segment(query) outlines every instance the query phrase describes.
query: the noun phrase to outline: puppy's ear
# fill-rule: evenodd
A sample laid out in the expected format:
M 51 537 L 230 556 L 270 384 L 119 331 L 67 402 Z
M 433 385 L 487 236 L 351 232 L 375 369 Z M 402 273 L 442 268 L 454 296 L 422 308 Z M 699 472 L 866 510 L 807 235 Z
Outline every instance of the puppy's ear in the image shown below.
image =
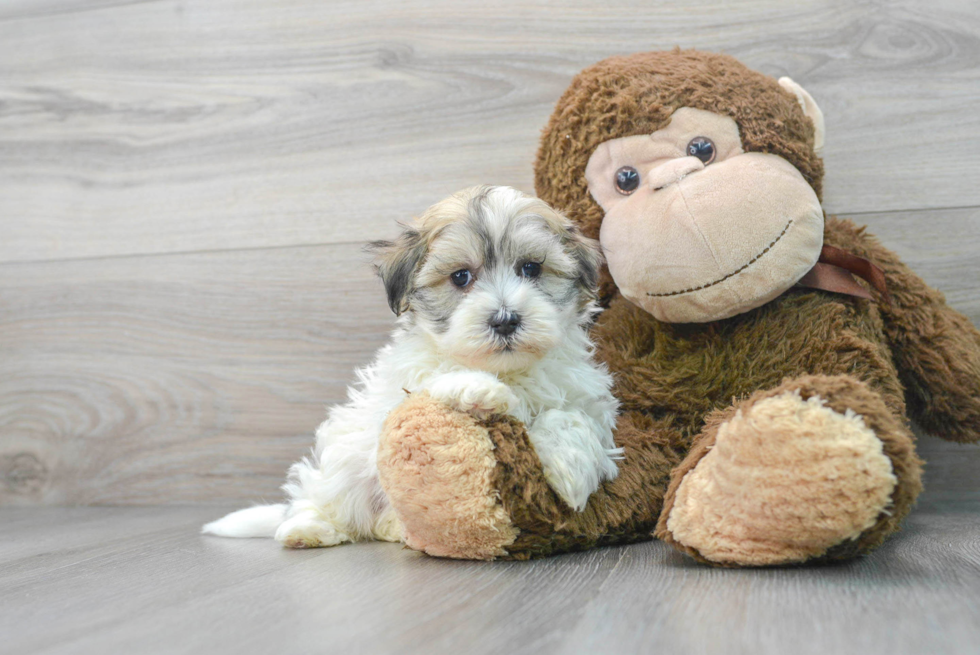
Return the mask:
M 579 273 L 579 283 L 589 300 L 595 300 L 598 295 L 598 284 L 600 271 L 603 261 L 601 250 L 598 242 L 582 235 L 578 228 L 573 225 L 566 230 L 563 240 L 566 249 L 578 265 Z
M 408 228 L 394 241 L 376 241 L 369 244 L 366 249 L 376 255 L 376 269 L 384 284 L 389 306 L 397 317 L 409 308 L 409 298 L 414 288 L 414 278 L 427 253 L 428 242 L 418 230 Z
M 537 213 L 557 236 L 561 245 L 577 264 L 578 273 L 577 282 L 582 291 L 583 306 L 598 298 L 598 282 L 603 259 L 599 242 L 583 235 L 576 225 L 559 212 L 543 201 L 536 199 Z

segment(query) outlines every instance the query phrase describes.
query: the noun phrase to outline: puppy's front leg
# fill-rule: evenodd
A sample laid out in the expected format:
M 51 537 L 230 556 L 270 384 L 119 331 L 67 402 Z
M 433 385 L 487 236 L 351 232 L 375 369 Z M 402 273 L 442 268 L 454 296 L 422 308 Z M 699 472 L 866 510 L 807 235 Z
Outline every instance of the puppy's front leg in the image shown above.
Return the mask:
M 603 481 L 614 479 L 619 474 L 615 461 L 622 458 L 623 449 L 613 447 L 611 430 L 580 410 L 554 410 L 541 413 L 528 430 L 528 437 L 542 464 L 544 475 L 552 489 L 574 510 L 581 511 L 585 508 L 589 497 Z
M 511 390 L 494 375 L 481 371 L 456 371 L 434 377 L 423 387 L 433 398 L 457 410 L 481 415 L 492 414 L 504 414 L 517 405 L 518 400 Z

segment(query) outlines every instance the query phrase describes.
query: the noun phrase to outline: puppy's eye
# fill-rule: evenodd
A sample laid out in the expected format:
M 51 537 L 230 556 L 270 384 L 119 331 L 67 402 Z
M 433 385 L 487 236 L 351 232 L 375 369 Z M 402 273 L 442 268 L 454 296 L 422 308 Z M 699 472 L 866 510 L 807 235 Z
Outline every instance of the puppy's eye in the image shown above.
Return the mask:
M 624 166 L 617 170 L 615 177 L 615 184 L 617 191 L 625 195 L 629 195 L 638 188 L 640 181 L 640 177 L 638 171 L 634 168 L 630 166 Z
M 450 279 L 453 284 L 459 288 L 463 288 L 469 285 L 472 281 L 473 277 L 470 271 L 466 269 L 461 269 L 451 274 Z
M 527 278 L 533 279 L 539 277 L 542 271 L 542 267 L 540 263 L 532 262 L 525 262 L 521 268 L 521 276 Z
M 708 138 L 699 136 L 690 141 L 686 149 L 687 155 L 696 157 L 705 165 L 710 164 L 714 159 L 716 155 L 716 149 L 712 141 Z

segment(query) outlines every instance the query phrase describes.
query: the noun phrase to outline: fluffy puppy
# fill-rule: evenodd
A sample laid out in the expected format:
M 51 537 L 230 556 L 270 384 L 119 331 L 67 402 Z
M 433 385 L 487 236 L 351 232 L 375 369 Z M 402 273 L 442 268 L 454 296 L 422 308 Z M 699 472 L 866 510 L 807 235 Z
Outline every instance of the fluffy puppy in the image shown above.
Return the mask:
M 403 531 L 380 486 L 376 463 L 379 438 L 386 415 L 406 398 L 406 393 L 426 392 L 448 405 L 464 412 L 509 414 L 523 422 L 551 486 L 572 509 L 581 510 L 601 482 L 617 476 L 616 459 L 622 457 L 612 438 L 618 404 L 610 392 L 612 381 L 606 370 L 594 362 L 587 328 L 597 308 L 594 303 L 600 257 L 597 243 L 580 235 L 571 223 L 543 202 L 506 187 L 477 187 L 460 192 L 430 207 L 393 242 L 372 243 L 390 306 L 399 319 L 390 343 L 380 350 L 374 363 L 358 372 L 359 382 L 350 389 L 348 403 L 332 408 L 326 421 L 318 428 L 313 456 L 292 465 L 285 487 L 290 503 L 244 509 L 204 526 L 204 533 L 233 537 L 272 536 L 288 547 L 319 547 L 366 539 L 401 541 Z

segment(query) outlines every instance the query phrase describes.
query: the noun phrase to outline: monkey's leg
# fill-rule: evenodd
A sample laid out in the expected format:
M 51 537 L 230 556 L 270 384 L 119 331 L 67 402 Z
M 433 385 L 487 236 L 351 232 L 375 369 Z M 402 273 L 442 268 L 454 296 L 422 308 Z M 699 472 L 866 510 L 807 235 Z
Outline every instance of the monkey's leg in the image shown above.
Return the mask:
M 886 276 L 892 302 L 879 302 L 886 334 L 906 393 L 909 416 L 929 432 L 951 441 L 974 442 L 980 439 L 980 333 L 967 317 L 948 306 L 942 293 L 930 287 L 892 252 L 849 222 L 830 217 L 827 224 L 829 243 L 850 249 L 881 267 Z
M 813 376 L 787 381 L 775 389 L 759 392 L 742 402 L 711 415 L 693 449 L 673 474 L 657 529 L 657 536 L 701 561 L 727 566 L 755 566 L 797 563 L 820 558 L 843 559 L 872 550 L 897 529 L 921 489 L 921 461 L 916 457 L 912 437 L 905 422 L 891 412 L 879 394 L 852 376 Z
M 540 463 L 520 422 L 500 417 L 481 421 L 437 403 L 423 393 L 411 397 L 389 415 L 379 448 L 378 465 L 382 485 L 405 530 L 405 541 L 410 547 L 437 556 L 471 559 L 525 559 L 602 545 L 651 539 L 671 470 L 680 460 L 665 436 L 670 432 L 639 414 L 622 416 L 615 441 L 626 449 L 617 479 L 604 483 L 590 498 L 584 512 L 574 512 L 548 487 Z

